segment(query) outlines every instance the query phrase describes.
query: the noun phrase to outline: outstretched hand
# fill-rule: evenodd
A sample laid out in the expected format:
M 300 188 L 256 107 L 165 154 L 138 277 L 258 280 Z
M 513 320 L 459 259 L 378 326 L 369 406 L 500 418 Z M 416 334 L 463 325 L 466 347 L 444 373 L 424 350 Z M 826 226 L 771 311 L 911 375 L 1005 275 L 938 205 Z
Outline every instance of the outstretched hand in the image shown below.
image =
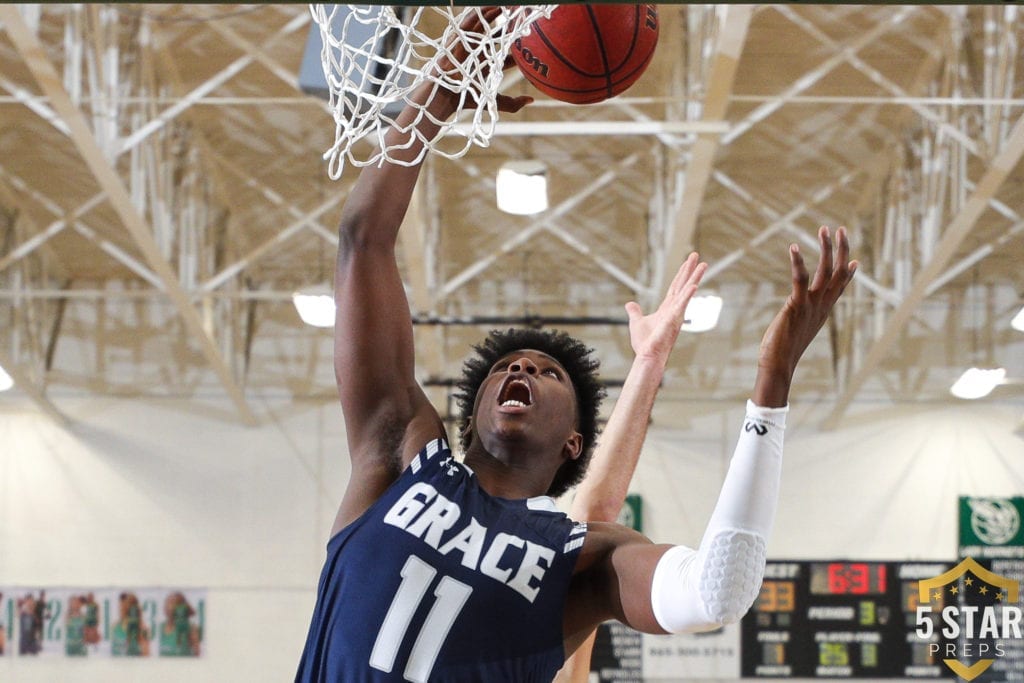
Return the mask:
M 821 255 L 812 280 L 809 274 L 798 245 L 792 244 L 789 249 L 792 283 L 791 293 L 763 336 L 760 347 L 757 379 L 753 400 L 759 405 L 767 407 L 780 407 L 786 405 L 792 376 L 800 359 L 823 325 L 847 285 L 852 280 L 858 262 L 849 260 L 849 243 L 846 230 L 843 226 L 836 230 L 837 250 L 833 256 L 833 242 L 828 227 L 822 226 L 818 233 Z
M 671 282 L 665 297 L 656 311 L 648 315 L 643 315 L 641 308 L 636 302 L 629 302 L 625 306 L 629 319 L 630 341 L 636 357 L 666 361 L 678 337 L 687 305 L 697 289 L 707 267 L 706 263 L 699 262 L 699 255 L 694 251 L 682 264 Z

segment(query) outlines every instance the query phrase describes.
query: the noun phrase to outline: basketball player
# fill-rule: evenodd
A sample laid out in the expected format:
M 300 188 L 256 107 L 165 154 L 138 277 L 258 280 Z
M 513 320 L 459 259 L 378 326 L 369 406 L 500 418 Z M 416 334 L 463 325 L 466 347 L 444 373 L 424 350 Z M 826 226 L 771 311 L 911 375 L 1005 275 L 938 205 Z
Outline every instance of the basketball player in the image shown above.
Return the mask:
M 836 255 L 828 228 L 819 230 L 821 256 L 812 280 L 796 244 L 789 249 L 793 291 L 763 336 L 754 388 L 737 448 L 717 504 L 699 548 L 655 544 L 639 533 L 611 523 L 575 523 L 554 509 L 552 499 L 579 481 L 594 443 L 600 388 L 589 349 L 567 335 L 527 330 L 491 333 L 466 363 L 460 388 L 462 463 L 453 459 L 442 421 L 415 380 L 411 318 L 395 256 L 396 237 L 420 169 L 389 163 L 363 169 L 343 211 L 335 283 L 335 366 L 352 470 L 334 525 L 297 681 L 549 682 L 570 652 L 601 622 L 612 617 L 649 634 L 705 630 L 738 620 L 756 598 L 764 565 L 766 540 L 774 517 L 789 389 L 796 365 L 853 275 L 845 229 L 838 229 Z M 412 96 L 429 114 L 408 106 L 388 135 L 391 149 L 404 145 L 408 160 L 420 152 L 420 136 L 429 140 L 457 107 L 457 96 L 427 83 Z M 517 112 L 530 98 L 498 97 L 501 111 Z

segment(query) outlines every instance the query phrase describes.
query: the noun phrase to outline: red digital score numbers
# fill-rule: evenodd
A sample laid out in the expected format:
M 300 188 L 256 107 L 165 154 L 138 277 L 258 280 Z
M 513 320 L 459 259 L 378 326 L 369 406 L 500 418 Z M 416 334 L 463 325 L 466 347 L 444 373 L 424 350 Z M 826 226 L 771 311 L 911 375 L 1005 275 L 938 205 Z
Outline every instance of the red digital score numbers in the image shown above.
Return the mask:
M 850 595 L 877 595 L 885 593 L 887 585 L 886 566 L 880 563 L 856 563 L 835 562 L 831 563 L 813 563 L 811 570 L 811 592 L 815 594 Z

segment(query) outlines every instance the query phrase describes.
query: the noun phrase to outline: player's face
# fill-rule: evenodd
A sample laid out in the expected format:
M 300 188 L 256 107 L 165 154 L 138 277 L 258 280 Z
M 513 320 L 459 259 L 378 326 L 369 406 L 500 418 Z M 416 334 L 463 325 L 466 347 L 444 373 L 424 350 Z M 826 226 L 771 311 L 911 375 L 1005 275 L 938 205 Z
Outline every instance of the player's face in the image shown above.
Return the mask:
M 508 354 L 493 365 L 479 390 L 474 411 L 474 425 L 481 438 L 491 433 L 500 438 L 527 440 L 534 443 L 545 444 L 561 443 L 574 432 L 577 419 L 577 403 L 574 387 L 567 371 L 557 360 L 541 351 L 526 349 Z

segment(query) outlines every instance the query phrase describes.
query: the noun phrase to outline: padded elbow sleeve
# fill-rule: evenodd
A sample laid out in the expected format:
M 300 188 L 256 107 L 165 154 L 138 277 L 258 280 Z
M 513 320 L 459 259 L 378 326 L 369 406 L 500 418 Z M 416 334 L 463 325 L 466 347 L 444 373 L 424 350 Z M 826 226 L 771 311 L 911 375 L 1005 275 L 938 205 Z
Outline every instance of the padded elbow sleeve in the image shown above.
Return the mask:
M 707 630 L 738 621 L 752 605 L 760 589 L 766 558 L 766 541 L 761 535 L 741 530 L 721 530 L 712 537 L 705 539 L 706 546 L 697 551 L 681 546 L 671 548 L 660 560 L 656 568 L 652 584 L 652 605 L 655 617 L 662 628 L 671 633 Z
M 766 409 L 748 402 L 746 419 L 717 504 L 698 550 L 678 546 L 669 550 L 659 561 L 652 582 L 652 605 L 655 617 L 663 629 L 672 632 L 707 630 L 738 621 L 752 605 L 760 589 L 766 558 L 766 543 L 775 515 L 781 471 L 782 446 L 787 408 Z

